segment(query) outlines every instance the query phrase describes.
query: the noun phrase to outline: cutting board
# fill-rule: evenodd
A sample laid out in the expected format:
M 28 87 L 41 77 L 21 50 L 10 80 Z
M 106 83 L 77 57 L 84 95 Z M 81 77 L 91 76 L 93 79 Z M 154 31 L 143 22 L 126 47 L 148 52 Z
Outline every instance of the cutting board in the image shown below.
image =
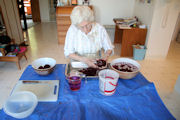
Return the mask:
M 39 102 L 53 102 L 57 101 L 58 97 L 59 85 L 59 80 L 20 80 L 22 81 L 18 81 L 18 82 L 14 88 L 12 94 L 17 93 L 15 92 L 25 91 L 29 91 L 34 93 L 37 97 Z

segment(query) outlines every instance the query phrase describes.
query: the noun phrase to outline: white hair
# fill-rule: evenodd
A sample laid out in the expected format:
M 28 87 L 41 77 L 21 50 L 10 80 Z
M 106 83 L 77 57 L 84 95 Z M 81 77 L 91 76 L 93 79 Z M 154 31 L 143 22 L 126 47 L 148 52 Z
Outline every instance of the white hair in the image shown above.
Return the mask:
M 71 18 L 71 23 L 75 25 L 77 25 L 84 21 L 90 22 L 94 22 L 94 14 L 92 10 L 87 6 L 76 6 L 72 11 L 70 18 Z

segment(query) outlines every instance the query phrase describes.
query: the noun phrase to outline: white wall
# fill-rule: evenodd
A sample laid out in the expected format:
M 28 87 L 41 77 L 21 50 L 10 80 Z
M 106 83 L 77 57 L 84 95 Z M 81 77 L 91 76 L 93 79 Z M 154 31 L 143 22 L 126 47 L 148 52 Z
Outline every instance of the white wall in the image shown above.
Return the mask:
M 42 23 L 43 22 L 49 22 L 50 20 L 49 10 L 50 10 L 49 0 L 39 0 L 40 14 Z
M 134 11 L 133 15 L 138 17 L 141 22 L 146 25 L 149 26 L 151 25 L 152 21 L 153 12 L 154 8 L 154 3 L 156 2 L 147 3 L 143 3 L 136 0 L 135 3 L 134 7 Z
M 180 2 L 179 0 L 175 0 L 168 2 L 162 2 L 167 0 L 155 0 L 155 6 L 153 16 L 152 23 L 148 40 L 147 46 L 146 59 L 155 58 L 165 58 L 168 52 L 168 51 L 172 37 L 175 27 L 179 12 L 180 12 Z
M 175 29 L 173 35 L 172 40 L 176 40 L 178 35 L 180 31 L 180 12 L 179 15 L 178 19 L 176 23 Z
M 96 21 L 100 23 L 100 24 L 107 25 L 114 25 L 113 18 L 117 18 L 132 17 L 134 8 L 134 2 L 136 1 L 132 0 L 90 0 L 90 4 L 93 6 L 95 13 Z M 78 0 L 78 4 L 80 5 L 82 4 L 82 0 Z
M 133 16 L 137 16 L 137 18 L 143 23 L 141 24 L 145 24 L 147 27 L 147 32 L 146 43 L 145 43 L 146 45 L 149 37 L 150 29 L 152 23 L 152 19 L 153 15 L 154 7 L 155 2 L 152 1 L 151 3 L 143 3 L 138 0 L 136 0 L 135 3 L 134 7 L 134 11 Z

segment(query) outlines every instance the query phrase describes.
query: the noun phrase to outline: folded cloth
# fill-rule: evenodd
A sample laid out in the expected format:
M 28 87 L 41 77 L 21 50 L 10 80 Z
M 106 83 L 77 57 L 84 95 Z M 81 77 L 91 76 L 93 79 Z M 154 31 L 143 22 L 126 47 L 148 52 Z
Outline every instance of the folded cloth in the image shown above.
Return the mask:
M 20 51 L 17 53 L 24 53 L 22 52 L 26 51 L 27 48 L 23 46 L 24 47 L 20 46 Z
M 9 44 L 1 44 L 0 42 L 0 48 L 4 48 Z
M 14 57 L 18 54 L 15 52 L 10 52 L 5 56 Z

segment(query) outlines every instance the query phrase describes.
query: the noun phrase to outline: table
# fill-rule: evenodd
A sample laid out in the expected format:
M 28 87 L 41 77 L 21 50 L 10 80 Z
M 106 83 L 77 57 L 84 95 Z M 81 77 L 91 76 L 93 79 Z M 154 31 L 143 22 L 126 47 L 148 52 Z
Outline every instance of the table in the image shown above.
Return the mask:
M 116 23 L 116 20 L 113 21 L 117 24 L 116 25 L 115 32 L 114 43 L 121 43 L 121 51 L 120 56 L 125 57 L 132 57 L 133 55 L 133 49 L 132 45 L 138 45 L 136 44 L 142 45 L 146 44 L 145 43 L 147 31 L 146 27 L 145 29 L 139 28 L 123 29 L 119 28 L 119 24 Z
M 60 84 L 58 100 L 57 102 L 39 102 L 33 114 L 23 120 L 122 120 L 154 120 L 173 120 L 175 119 L 170 113 L 164 105 L 156 91 L 154 84 L 147 81 L 145 77 L 140 73 L 136 77 L 132 79 L 128 80 L 119 79 L 118 86 L 114 95 L 110 96 L 105 96 L 99 93 L 99 89 L 98 82 L 97 78 L 90 79 L 86 82 L 82 79 L 81 89 L 74 92 L 70 90 L 64 74 L 65 68 L 65 64 L 57 64 L 55 68 L 54 72 L 47 76 L 40 76 L 35 73 L 32 66 L 28 66 L 22 75 L 20 80 L 43 80 L 56 79 L 60 80 Z M 8 116 L 0 109 L 0 116 L 1 120 L 14 120 L 15 118 Z

